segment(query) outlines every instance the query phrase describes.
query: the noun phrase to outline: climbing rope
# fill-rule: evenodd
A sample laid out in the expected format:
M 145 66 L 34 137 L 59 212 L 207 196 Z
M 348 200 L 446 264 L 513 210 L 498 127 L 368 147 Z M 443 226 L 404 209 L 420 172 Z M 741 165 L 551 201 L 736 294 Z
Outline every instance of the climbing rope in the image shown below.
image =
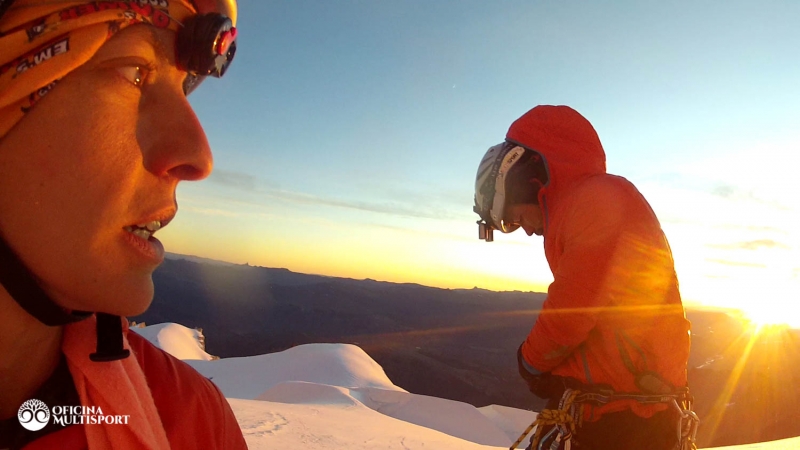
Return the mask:
M 675 395 L 646 396 L 642 395 L 582 393 L 576 390 L 568 389 L 561 398 L 558 409 L 545 409 L 538 413 L 537 417 L 511 446 L 509 450 L 515 450 L 535 427 L 530 448 L 534 450 L 539 450 L 542 443 L 558 431 L 552 448 L 556 448 L 560 442 L 564 442 L 566 450 L 570 448 L 571 437 L 582 424 L 584 404 L 588 402 L 603 404 L 613 400 L 628 399 L 635 399 L 645 404 L 660 403 L 667 403 L 672 405 L 679 415 L 679 420 L 677 426 L 677 440 L 676 450 L 698 450 L 696 438 L 700 420 L 697 415 L 692 409 L 692 403 L 688 391 Z M 542 438 L 542 434 L 546 426 L 554 427 Z
M 536 430 L 533 435 L 531 448 L 537 449 L 542 439 L 542 433 L 545 426 L 551 426 L 558 427 L 559 431 L 558 440 L 566 442 L 570 440 L 572 435 L 576 430 L 576 422 L 574 416 L 574 401 L 580 392 L 573 390 L 567 390 L 562 398 L 558 409 L 545 409 L 537 414 L 537 418 L 531 424 L 510 448 L 510 450 L 515 450 L 535 426 Z M 583 414 L 579 414 L 579 420 L 582 415 Z

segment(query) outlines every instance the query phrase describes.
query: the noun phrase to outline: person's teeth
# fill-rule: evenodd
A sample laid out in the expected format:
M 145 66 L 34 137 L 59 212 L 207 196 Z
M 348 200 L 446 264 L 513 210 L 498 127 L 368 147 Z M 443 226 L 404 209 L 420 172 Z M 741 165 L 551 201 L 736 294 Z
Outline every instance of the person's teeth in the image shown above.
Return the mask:
M 128 226 L 124 227 L 125 231 L 129 232 L 135 235 L 144 239 L 148 239 L 157 231 L 161 229 L 162 225 L 161 221 L 156 220 L 146 223 L 137 224 L 134 226 Z
M 150 238 L 151 234 L 151 232 L 145 229 L 138 228 L 138 229 L 133 230 L 132 233 L 133 234 L 145 240 Z

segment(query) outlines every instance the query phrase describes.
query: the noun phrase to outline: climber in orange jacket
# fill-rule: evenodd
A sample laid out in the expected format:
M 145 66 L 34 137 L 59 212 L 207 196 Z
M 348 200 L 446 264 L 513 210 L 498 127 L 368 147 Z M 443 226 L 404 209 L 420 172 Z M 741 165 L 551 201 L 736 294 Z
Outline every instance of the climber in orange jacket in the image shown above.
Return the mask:
M 229 404 L 214 384 L 191 368 L 128 330 L 124 316 L 144 313 L 153 298 L 152 273 L 164 259 L 164 248 L 153 235 L 175 218 L 177 183 L 208 177 L 213 159 L 204 133 L 186 97 L 206 76 L 221 77 L 236 53 L 236 0 L 82 1 L 0 0 L 0 449 L 246 449 L 246 444 Z
M 605 394 L 601 401 L 581 401 L 586 397 L 577 397 L 582 414 L 575 414 L 575 423 L 582 423 L 571 438 L 572 449 L 631 449 L 670 450 L 677 448 L 678 420 L 670 395 L 685 405 L 688 400 L 686 367 L 690 348 L 689 323 L 685 317 L 670 249 L 655 213 L 638 190 L 627 179 L 606 173 L 605 152 L 593 127 L 582 115 L 567 106 L 536 106 L 512 124 L 503 143 L 489 149 L 480 164 L 476 179 L 475 210 L 480 216 L 481 237 L 491 242 L 494 229 L 507 233 L 521 227 L 529 235 L 543 235 L 545 254 L 554 278 L 532 330 L 517 352 L 520 372 L 533 393 L 549 400 L 548 409 L 557 409 L 571 392 Z M 543 423 L 538 445 L 547 448 L 558 432 L 545 436 L 547 430 Z

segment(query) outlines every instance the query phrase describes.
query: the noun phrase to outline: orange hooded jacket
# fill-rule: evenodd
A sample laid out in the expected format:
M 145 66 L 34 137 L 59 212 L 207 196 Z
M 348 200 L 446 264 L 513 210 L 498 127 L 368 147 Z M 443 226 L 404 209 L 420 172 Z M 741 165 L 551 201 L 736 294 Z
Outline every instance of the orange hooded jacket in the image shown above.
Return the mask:
M 538 195 L 544 218 L 544 244 L 546 257 L 554 277 L 542 310 L 522 347 L 522 355 L 529 364 L 540 371 L 571 378 L 590 385 L 605 385 L 620 393 L 642 393 L 635 383 L 636 373 L 654 372 L 676 389 L 687 386 L 686 367 L 690 348 L 689 323 L 685 318 L 670 248 L 653 211 L 639 191 L 626 179 L 606 173 L 605 154 L 594 128 L 584 117 L 568 106 L 536 106 L 512 124 L 507 134 L 507 140 L 539 152 L 545 161 L 549 179 Z M 656 412 L 667 408 L 666 404 L 646 405 L 625 399 L 588 410 L 586 420 L 597 420 L 603 413 L 630 409 L 640 417 L 650 417 Z
M 74 450 L 123 448 L 151 448 L 179 450 L 208 449 L 231 450 L 246 450 L 247 446 L 237 421 L 226 399 L 215 385 L 188 365 L 156 347 L 139 335 L 126 329 L 125 334 L 131 353 L 130 359 L 141 368 L 157 417 L 130 416 L 128 425 L 111 425 L 111 432 L 118 431 L 121 436 L 116 436 L 117 440 L 127 438 L 136 427 L 149 422 L 162 427 L 167 442 L 151 447 L 143 447 L 138 441 L 110 442 L 90 444 L 88 427 L 97 427 L 98 425 L 71 425 L 37 439 L 23 447 L 24 450 L 45 450 L 53 449 Z M 113 380 L 95 380 L 99 384 L 110 382 L 118 387 L 116 393 L 122 396 L 131 388 L 128 380 L 120 378 Z M 69 326 L 81 326 L 80 334 L 92 334 L 93 327 L 79 322 Z M 129 414 L 136 409 L 129 405 L 120 405 L 120 414 Z M 81 348 L 81 356 L 88 361 L 88 352 Z M 143 404 L 150 399 L 138 398 Z M 111 404 L 119 401 L 114 398 L 110 398 Z M 104 409 L 104 414 L 114 413 Z M 87 363 L 99 365 L 110 363 Z M 144 396 L 148 395 L 139 393 L 135 395 Z

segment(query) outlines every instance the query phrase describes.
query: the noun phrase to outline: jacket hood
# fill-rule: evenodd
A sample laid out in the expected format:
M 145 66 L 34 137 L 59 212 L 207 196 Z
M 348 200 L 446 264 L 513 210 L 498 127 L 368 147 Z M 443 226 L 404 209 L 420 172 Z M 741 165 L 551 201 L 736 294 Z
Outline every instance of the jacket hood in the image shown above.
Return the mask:
M 553 202 L 575 182 L 590 175 L 606 173 L 606 160 L 604 150 L 597 134 L 590 122 L 575 110 L 567 106 L 539 105 L 524 114 L 511 125 L 506 136 L 507 140 L 540 153 L 545 161 L 548 173 L 548 182 L 540 192 L 540 202 L 545 195 Z

